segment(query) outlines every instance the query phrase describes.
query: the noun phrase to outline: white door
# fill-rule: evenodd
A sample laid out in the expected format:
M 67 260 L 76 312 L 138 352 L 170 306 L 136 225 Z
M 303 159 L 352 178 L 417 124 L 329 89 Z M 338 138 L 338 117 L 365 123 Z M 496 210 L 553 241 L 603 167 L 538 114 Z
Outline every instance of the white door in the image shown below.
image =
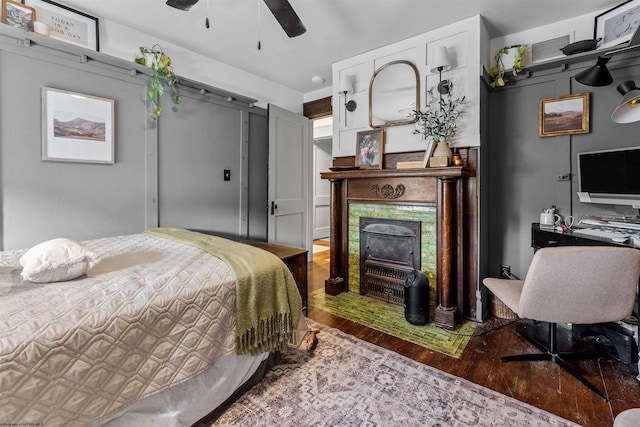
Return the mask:
M 313 239 L 329 238 L 330 234 L 330 182 L 321 178 L 319 173 L 328 171 L 332 164 L 332 138 L 326 138 L 313 141 L 313 148 L 314 152 L 313 159 L 314 163 L 313 176 Z
M 309 148 L 311 139 L 309 122 L 308 118 L 288 111 L 273 105 L 269 105 L 269 180 L 268 184 L 269 204 L 268 238 L 269 242 L 307 249 L 311 248 L 311 241 L 310 222 L 308 218 L 311 200 L 310 195 L 310 182 L 309 177 L 310 161 Z

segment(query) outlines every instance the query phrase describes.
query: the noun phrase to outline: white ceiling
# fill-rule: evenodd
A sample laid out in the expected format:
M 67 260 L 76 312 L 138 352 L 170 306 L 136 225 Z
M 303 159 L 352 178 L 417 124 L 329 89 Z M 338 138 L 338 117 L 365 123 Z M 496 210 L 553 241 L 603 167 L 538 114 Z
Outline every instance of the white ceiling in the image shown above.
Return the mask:
M 304 93 L 313 91 L 331 84 L 331 64 L 367 51 L 479 14 L 485 18 L 491 37 L 509 34 L 615 6 L 623 0 L 289 0 L 307 29 L 306 33 L 296 38 L 289 39 L 261 0 L 201 0 L 187 12 L 165 6 L 165 0 L 59 0 L 64 4 L 102 19 L 113 21 L 278 83 Z M 322 76 L 326 81 L 322 84 L 314 84 L 311 80 L 313 76 Z M 205 29 L 208 2 L 210 29 Z M 176 71 L 180 75 L 180 64 L 174 64 Z M 260 38 L 262 50 L 256 49 Z

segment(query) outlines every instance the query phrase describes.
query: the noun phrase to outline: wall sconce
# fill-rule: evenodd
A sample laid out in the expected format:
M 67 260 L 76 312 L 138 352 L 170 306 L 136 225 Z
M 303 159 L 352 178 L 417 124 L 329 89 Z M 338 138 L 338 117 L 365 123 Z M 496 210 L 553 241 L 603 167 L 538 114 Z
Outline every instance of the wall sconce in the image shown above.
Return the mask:
M 640 89 L 636 86 L 634 81 L 626 81 L 617 87 L 617 90 L 623 95 L 622 99 L 614 110 L 611 117 L 612 121 L 616 123 L 631 123 L 640 120 Z
M 451 83 L 447 80 L 442 81 L 442 72 L 447 71 L 451 69 L 451 65 L 449 61 L 447 49 L 445 46 L 437 46 L 434 50 L 432 58 L 431 72 L 439 72 L 439 83 L 437 89 L 440 95 L 447 94 L 451 91 Z
M 352 76 L 350 75 L 343 74 L 340 78 L 339 92 L 343 94 L 345 98 L 345 128 L 347 125 L 347 111 L 351 112 L 355 111 L 357 107 L 357 103 L 353 100 L 347 101 L 347 93 L 353 93 L 353 87 Z

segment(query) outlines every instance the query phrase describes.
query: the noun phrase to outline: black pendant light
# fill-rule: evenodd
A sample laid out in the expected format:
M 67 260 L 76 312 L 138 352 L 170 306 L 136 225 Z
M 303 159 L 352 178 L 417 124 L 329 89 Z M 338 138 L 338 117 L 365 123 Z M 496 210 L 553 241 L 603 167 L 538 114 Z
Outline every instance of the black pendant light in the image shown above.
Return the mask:
M 589 68 L 575 75 L 575 80 L 582 84 L 589 86 L 606 86 L 612 83 L 613 79 L 606 65 L 612 57 L 607 57 L 599 56 L 596 64 Z
M 623 95 L 623 97 L 614 111 L 611 118 L 614 123 L 631 123 L 640 120 L 640 88 L 637 87 L 634 81 L 626 81 L 617 87 L 618 92 Z

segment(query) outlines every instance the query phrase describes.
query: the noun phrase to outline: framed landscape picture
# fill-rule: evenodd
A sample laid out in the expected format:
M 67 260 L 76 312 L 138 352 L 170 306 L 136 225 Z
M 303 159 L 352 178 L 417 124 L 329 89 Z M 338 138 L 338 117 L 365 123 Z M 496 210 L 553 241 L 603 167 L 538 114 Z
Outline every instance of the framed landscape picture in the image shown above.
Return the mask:
M 543 137 L 564 135 L 589 133 L 589 93 L 578 94 L 542 99 L 539 102 L 539 135 Z
M 114 100 L 47 87 L 42 87 L 42 160 L 57 161 L 114 164 Z
M 357 133 L 356 158 L 355 166 L 359 167 L 362 169 L 382 169 L 384 146 L 384 130 L 374 130 L 370 131 L 362 131 Z

